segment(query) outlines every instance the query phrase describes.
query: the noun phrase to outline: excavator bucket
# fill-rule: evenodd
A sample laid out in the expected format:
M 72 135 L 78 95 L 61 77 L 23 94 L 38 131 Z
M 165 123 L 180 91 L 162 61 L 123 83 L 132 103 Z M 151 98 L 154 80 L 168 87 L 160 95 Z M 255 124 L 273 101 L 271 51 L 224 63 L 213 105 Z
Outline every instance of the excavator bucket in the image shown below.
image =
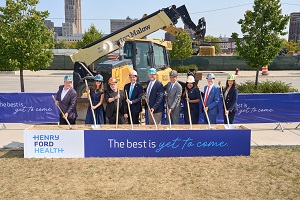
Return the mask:
M 181 18 L 183 22 L 188 28 L 193 30 L 195 33 L 195 39 L 198 40 L 204 40 L 204 38 L 206 31 L 206 22 L 204 17 L 200 18 L 198 22 L 198 25 L 195 25 L 195 24 L 191 19 L 189 14 L 185 6 L 186 5 L 179 6 L 176 10 L 178 14 Z

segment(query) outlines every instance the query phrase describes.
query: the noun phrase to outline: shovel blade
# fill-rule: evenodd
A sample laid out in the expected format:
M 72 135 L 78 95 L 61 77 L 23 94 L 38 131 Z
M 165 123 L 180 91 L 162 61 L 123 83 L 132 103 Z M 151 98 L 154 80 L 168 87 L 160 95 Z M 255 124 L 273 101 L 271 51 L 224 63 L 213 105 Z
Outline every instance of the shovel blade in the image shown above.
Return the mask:
M 91 126 L 93 130 L 100 129 L 100 125 L 93 125 Z

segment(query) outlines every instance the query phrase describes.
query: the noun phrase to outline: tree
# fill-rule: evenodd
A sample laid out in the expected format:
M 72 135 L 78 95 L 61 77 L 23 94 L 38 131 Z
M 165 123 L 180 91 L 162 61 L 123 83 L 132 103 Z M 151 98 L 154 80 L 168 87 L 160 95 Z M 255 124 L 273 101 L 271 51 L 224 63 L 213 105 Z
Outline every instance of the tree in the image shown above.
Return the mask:
M 218 37 L 214 37 L 210 35 L 206 35 L 208 36 L 205 36 L 204 42 L 210 43 L 208 42 L 213 42 L 212 45 L 213 46 L 215 47 L 215 52 L 217 53 L 221 53 L 222 51 L 220 45 L 220 43 L 213 43 L 216 42 L 220 42 L 220 39 Z
M 102 38 L 103 37 L 103 33 L 100 31 L 98 31 L 94 25 L 95 24 L 91 24 L 91 27 L 87 30 L 89 31 L 85 31 L 83 35 L 82 40 L 78 41 L 76 46 L 77 48 L 78 49 L 79 49 L 85 46 Z
M 20 76 L 21 92 L 25 92 L 24 87 L 23 70 L 27 70 L 36 71 L 50 66 L 53 57 L 52 48 L 53 50 L 52 31 L 47 29 L 43 22 L 49 15 L 48 11 L 41 12 L 36 10 L 36 4 L 40 1 L 36 0 L 6 0 L 6 7 L 0 7 L 0 42 L 1 46 L 0 51 L 0 70 L 20 70 Z
M 282 15 L 280 0 L 254 0 L 253 11 L 247 10 L 244 15 L 244 19 L 240 19 L 237 23 L 241 25 L 241 31 L 243 35 L 243 40 L 239 39 L 237 33 L 233 33 L 232 37 L 236 42 L 236 48 L 239 53 L 239 56 L 246 61 L 251 68 L 256 69 L 256 77 L 255 86 L 257 89 L 258 81 L 258 76 L 260 67 L 264 66 L 269 65 L 278 53 L 282 46 L 282 42 L 279 36 L 285 35 L 287 32 L 283 32 L 289 20 L 289 16 L 285 15 Z
M 179 29 L 178 34 L 175 38 L 174 42 L 172 44 L 172 49 L 170 53 L 170 58 L 172 59 L 181 60 L 183 66 L 183 60 L 191 56 L 193 53 L 194 52 L 192 46 L 191 40 L 189 34 L 184 31 L 183 29 Z
M 57 49 L 67 49 L 68 47 L 68 42 L 67 44 L 66 40 L 61 40 L 55 44 L 54 48 Z

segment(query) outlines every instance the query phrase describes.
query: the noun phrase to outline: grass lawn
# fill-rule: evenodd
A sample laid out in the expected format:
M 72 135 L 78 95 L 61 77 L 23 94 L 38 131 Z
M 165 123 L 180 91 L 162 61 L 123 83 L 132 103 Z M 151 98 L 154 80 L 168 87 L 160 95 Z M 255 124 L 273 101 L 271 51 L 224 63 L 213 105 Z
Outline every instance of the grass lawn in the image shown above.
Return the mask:
M 0 199 L 78 199 L 300 199 L 300 147 L 295 148 L 251 148 L 251 156 L 247 157 L 197 157 L 175 158 L 96 158 L 74 159 L 23 159 L 23 151 L 0 151 Z

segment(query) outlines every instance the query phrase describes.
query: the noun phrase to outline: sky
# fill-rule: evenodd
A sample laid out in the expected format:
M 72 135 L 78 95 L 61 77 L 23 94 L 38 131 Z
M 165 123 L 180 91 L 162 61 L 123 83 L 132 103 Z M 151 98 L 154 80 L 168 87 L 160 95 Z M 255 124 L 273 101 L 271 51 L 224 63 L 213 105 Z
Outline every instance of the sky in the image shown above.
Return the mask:
M 200 18 L 204 17 L 206 21 L 206 35 L 211 35 L 215 37 L 223 36 L 230 37 L 233 32 L 237 32 L 241 36 L 240 26 L 237 21 L 244 18 L 244 14 L 246 10 L 252 10 L 254 0 L 174 0 L 154 0 L 150 1 L 134 0 L 121 1 L 121 0 L 106 1 L 100 0 L 81 0 L 82 14 L 82 26 L 83 32 L 88 30 L 88 29 L 93 23 L 98 30 L 106 34 L 110 34 L 110 23 L 109 19 L 124 19 L 129 16 L 131 18 L 141 18 L 145 14 L 150 14 L 166 7 L 173 5 L 180 6 L 185 5 L 194 23 L 197 24 Z M 47 18 L 53 22 L 55 26 L 61 26 L 64 21 L 64 0 L 40 0 L 40 1 L 36 8 L 41 11 L 49 10 L 50 16 Z M 293 12 L 300 12 L 300 0 L 282 0 L 282 13 L 289 15 Z M 155 38 L 160 39 L 164 39 L 164 31 L 160 30 L 147 37 L 150 39 Z M 175 27 L 183 27 L 183 24 L 180 19 Z M 0 6 L 5 6 L 5 0 L 0 0 Z M 288 25 L 286 30 L 288 33 Z M 282 37 L 287 38 L 287 35 Z

